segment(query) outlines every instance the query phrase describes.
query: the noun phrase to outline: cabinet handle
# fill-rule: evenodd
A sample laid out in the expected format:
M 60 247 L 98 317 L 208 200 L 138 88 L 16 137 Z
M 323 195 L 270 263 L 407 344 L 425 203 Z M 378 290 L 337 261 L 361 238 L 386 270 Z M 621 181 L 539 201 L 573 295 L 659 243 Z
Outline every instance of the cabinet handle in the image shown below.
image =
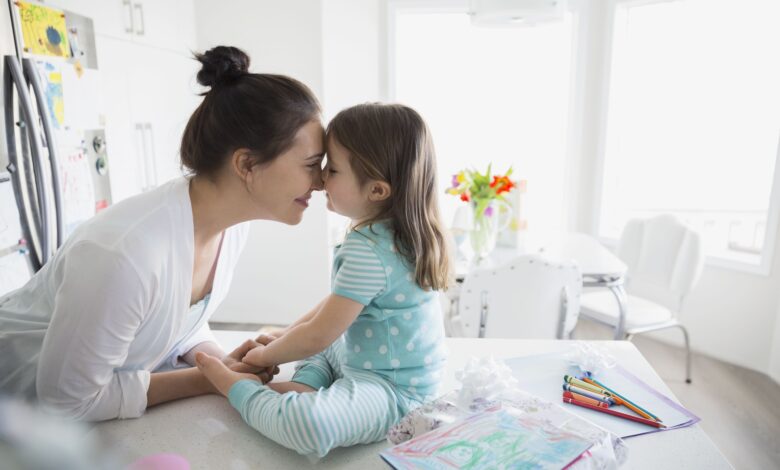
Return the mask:
M 145 21 L 143 9 L 143 4 L 137 3 L 132 6 L 139 14 L 140 23 L 140 27 L 136 30 L 136 34 L 140 36 L 145 35 Z
M 136 155 L 140 155 L 140 158 L 137 158 L 138 171 L 140 187 L 142 192 L 146 192 L 150 187 L 148 176 L 148 159 L 146 149 L 144 129 L 141 123 L 135 123 L 136 147 Z
M 122 4 L 124 9 L 124 13 L 126 13 L 127 22 L 125 20 L 125 32 L 132 34 L 134 30 L 133 8 L 130 0 L 123 0 Z
M 150 151 L 148 153 L 151 181 L 152 188 L 158 186 L 158 179 L 157 164 L 156 151 L 153 130 L 151 123 L 145 123 L 144 128 L 145 132 L 148 132 L 148 139 Z M 143 140 L 146 142 L 146 139 Z

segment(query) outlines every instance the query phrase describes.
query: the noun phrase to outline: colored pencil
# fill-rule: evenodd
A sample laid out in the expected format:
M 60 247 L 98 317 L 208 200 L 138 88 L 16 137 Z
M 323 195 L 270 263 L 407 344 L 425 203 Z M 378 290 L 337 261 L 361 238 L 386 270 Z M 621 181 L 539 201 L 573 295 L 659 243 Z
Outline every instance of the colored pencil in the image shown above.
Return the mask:
M 569 384 L 563 384 L 563 389 L 570 392 L 580 394 L 611 406 L 615 404 L 615 402 L 613 398 L 600 394 Z
M 652 419 L 661 422 L 660 418 L 621 395 L 597 381 L 595 379 L 585 378 L 586 382 L 602 388 L 608 392 L 614 397 L 617 398 L 617 404 L 621 404 L 625 406 L 648 419 Z
M 562 397 L 575 400 L 585 403 L 602 408 L 608 408 L 609 405 L 587 396 L 581 395 L 575 392 L 568 391 L 564 391 Z
M 587 379 L 588 382 L 603 388 L 611 393 L 614 397 L 618 399 L 619 403 L 617 404 L 623 405 L 632 410 L 650 419 L 653 419 L 657 421 L 663 421 L 662 419 L 645 409 L 638 405 L 632 401 L 603 384 L 594 379 Z
M 587 390 L 607 396 L 612 396 L 612 393 L 608 392 L 602 388 L 596 385 L 582 381 L 572 376 L 564 375 L 564 382 L 583 388 Z
M 572 404 L 586 408 L 591 409 L 612 415 L 618 417 L 634 421 L 643 424 L 659 428 L 666 428 L 666 425 L 654 420 L 644 418 L 626 414 L 607 408 L 596 406 L 574 399 L 564 397 L 563 400 L 566 403 Z

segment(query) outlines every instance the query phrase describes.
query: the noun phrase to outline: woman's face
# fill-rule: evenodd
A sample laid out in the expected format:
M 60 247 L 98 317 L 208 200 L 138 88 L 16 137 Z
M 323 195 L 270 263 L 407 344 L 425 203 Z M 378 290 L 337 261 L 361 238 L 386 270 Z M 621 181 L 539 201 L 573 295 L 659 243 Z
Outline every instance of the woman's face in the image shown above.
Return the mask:
M 322 162 L 324 151 L 324 133 L 322 125 L 317 121 L 310 121 L 297 132 L 292 147 L 268 164 L 252 167 L 251 192 L 254 205 L 260 210 L 259 218 L 277 221 L 292 225 L 299 224 L 313 191 L 322 189 Z

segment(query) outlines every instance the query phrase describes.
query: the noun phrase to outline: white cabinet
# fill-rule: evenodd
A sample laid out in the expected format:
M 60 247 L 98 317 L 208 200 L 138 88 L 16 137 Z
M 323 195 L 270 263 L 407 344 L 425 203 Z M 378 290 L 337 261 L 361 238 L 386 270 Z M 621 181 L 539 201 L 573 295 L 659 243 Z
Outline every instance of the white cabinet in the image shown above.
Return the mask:
M 201 100 L 194 79 L 199 63 L 169 51 L 137 45 L 109 37 L 98 38 L 98 60 L 101 65 L 102 88 L 104 95 L 106 133 L 112 186 L 115 201 L 150 189 L 181 174 L 179 152 L 181 135 L 188 119 Z
M 140 43 L 172 51 L 185 55 L 190 55 L 190 51 L 195 50 L 196 45 L 194 6 L 192 0 L 131 0 L 121 0 L 132 4 L 134 35 L 133 41 Z
M 196 43 L 194 5 L 192 0 L 60 0 L 46 3 L 54 7 L 68 10 L 81 15 L 89 17 L 93 20 L 95 31 L 98 36 L 107 36 L 171 51 L 184 55 L 190 55 L 190 51 L 195 50 Z
M 45 5 L 88 17 L 93 20 L 98 63 L 102 107 L 113 201 L 117 202 L 128 197 L 153 188 L 181 174 L 179 152 L 181 135 L 188 119 L 202 98 L 196 94 L 200 91 L 194 78 L 200 64 L 192 58 L 192 51 L 196 49 L 194 0 L 46 0 Z
M 105 37 L 96 41 L 97 52 L 101 75 L 101 86 L 108 160 L 113 202 L 117 202 L 140 192 L 142 176 L 139 172 L 139 165 L 136 160 L 137 155 L 133 148 L 133 135 L 131 131 L 133 125 L 130 106 L 129 81 L 127 75 L 121 71 L 127 68 L 127 57 L 132 51 L 133 45 L 123 41 Z
M 200 63 L 166 51 L 145 49 L 142 56 L 130 57 L 134 63 L 143 64 L 143 67 L 135 67 L 130 75 L 129 89 L 135 146 L 143 169 L 146 175 L 142 189 L 148 190 L 181 174 L 179 151 L 181 136 L 190 116 L 200 101 L 197 91 L 190 86 Z

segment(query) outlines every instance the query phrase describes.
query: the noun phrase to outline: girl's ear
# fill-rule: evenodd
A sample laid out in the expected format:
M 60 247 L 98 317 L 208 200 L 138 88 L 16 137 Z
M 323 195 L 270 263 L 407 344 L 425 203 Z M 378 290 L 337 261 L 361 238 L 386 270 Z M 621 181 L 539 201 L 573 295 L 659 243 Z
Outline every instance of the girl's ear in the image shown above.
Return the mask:
M 252 176 L 252 169 L 254 165 L 254 161 L 250 154 L 249 150 L 245 148 L 241 148 L 234 151 L 230 159 L 231 170 L 244 182 L 248 183 Z
M 375 202 L 382 201 L 390 197 L 391 191 L 390 185 L 387 182 L 375 180 L 369 183 L 369 191 L 368 196 L 369 200 Z

